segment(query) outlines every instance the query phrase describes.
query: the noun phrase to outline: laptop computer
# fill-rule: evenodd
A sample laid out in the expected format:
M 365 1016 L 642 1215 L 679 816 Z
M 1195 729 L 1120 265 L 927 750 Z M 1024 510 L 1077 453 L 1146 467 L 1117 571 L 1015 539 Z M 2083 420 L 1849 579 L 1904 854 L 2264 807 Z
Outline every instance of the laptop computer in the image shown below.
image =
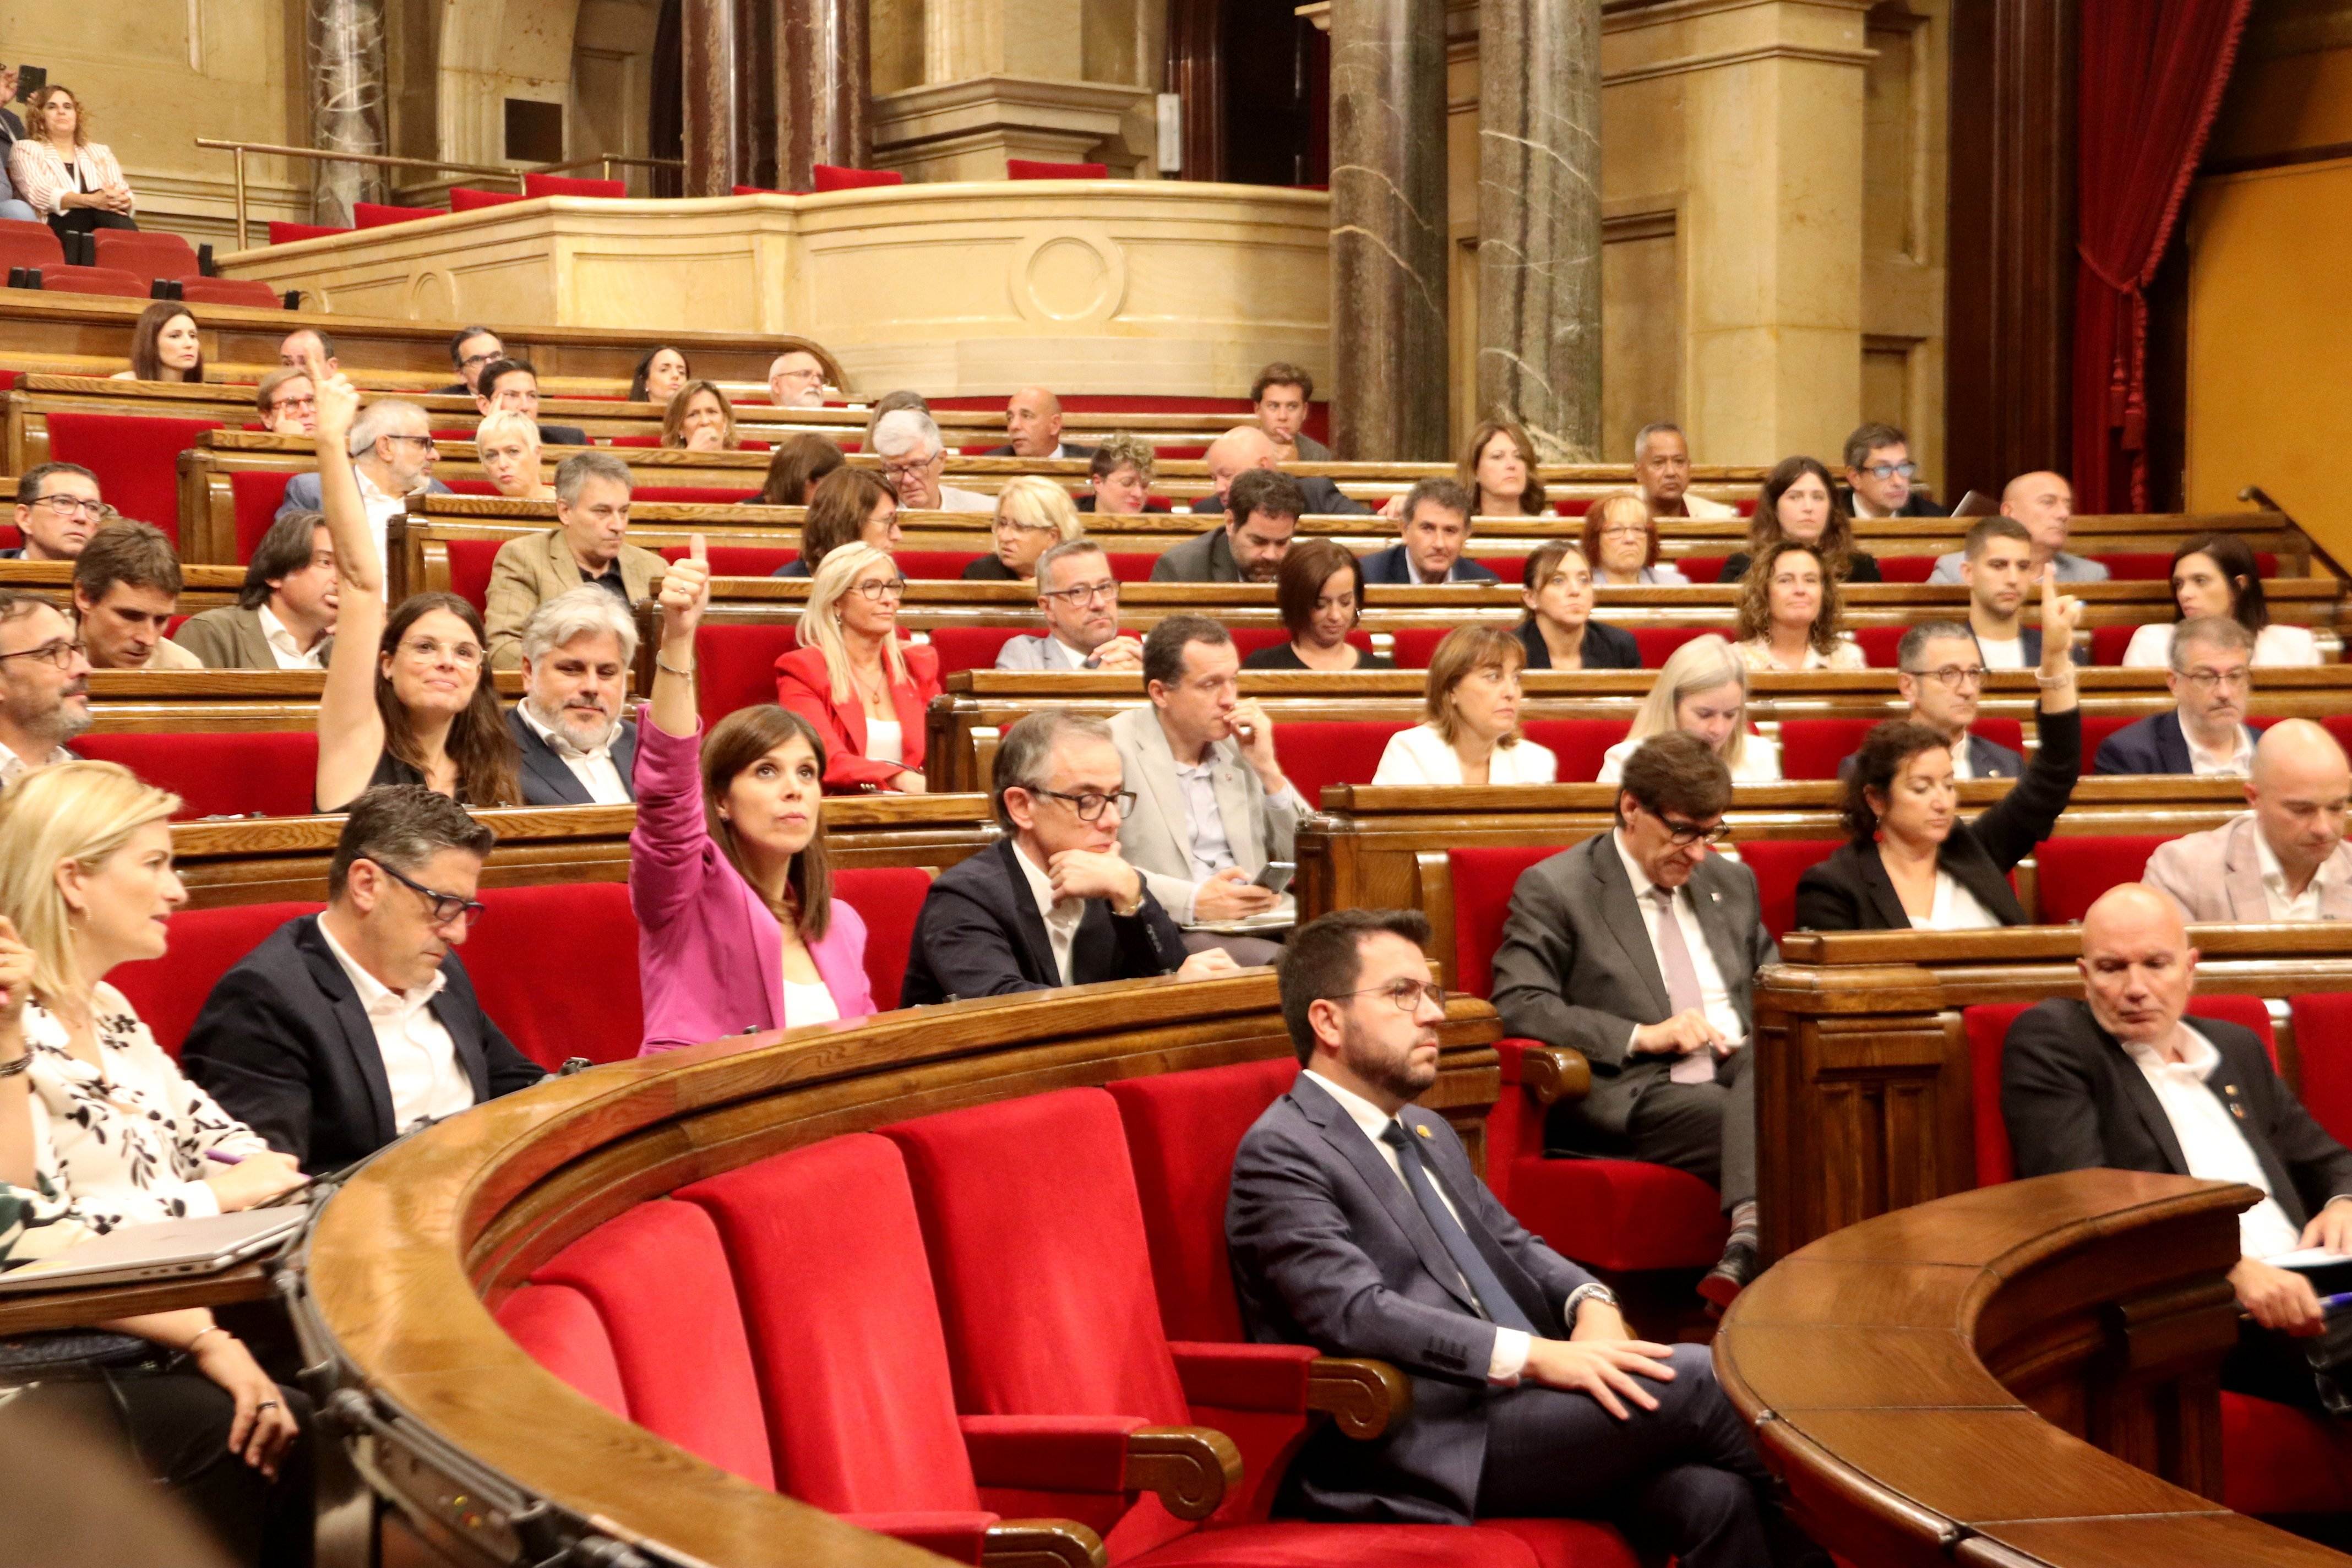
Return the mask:
M 125 1226 L 53 1258 L 29 1263 L 0 1274 L 0 1296 L 62 1289 L 92 1288 L 219 1272 L 273 1250 L 293 1234 L 308 1217 L 308 1205 L 289 1205 L 203 1217 Z

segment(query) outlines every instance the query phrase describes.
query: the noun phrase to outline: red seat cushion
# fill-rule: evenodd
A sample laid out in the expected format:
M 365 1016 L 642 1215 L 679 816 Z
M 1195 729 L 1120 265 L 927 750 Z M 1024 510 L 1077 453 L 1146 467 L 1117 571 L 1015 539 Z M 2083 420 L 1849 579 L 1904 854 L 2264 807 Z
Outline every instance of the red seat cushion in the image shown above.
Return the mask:
M 1492 966 L 1517 881 L 1528 868 L 1561 851 L 1567 845 L 1550 845 L 1456 848 L 1448 852 L 1449 877 L 1453 896 L 1455 951 L 1451 987 L 1481 998 L 1490 995 Z
M 350 228 L 270 220 L 268 225 L 268 244 L 274 246 L 354 232 Z
M 1153 552 L 1105 552 L 1114 578 L 1121 584 L 1148 582 L 1159 556 Z
M 1726 555 L 1686 555 L 1660 563 L 1673 565 L 1684 574 L 1689 584 L 1699 585 L 1716 584 L 1729 557 Z
M 448 193 L 452 212 L 464 212 L 519 203 L 528 198 L 518 193 L 499 192 L 454 185 Z
M 901 172 L 857 169 L 820 163 L 813 166 L 814 191 L 818 194 L 861 188 L 903 184 L 906 179 Z
M 1610 719 L 1544 719 L 1525 721 L 1521 728 L 1526 738 L 1554 752 L 1557 761 L 1556 779 L 1559 782 L 1591 782 L 1596 780 L 1607 750 L 1626 739 L 1631 721 Z
M 95 265 L 119 268 L 151 279 L 173 279 L 202 275 L 197 254 L 181 236 L 163 230 L 128 230 L 101 228 L 93 232 Z
M 159 1044 L 174 1058 L 216 982 L 286 921 L 316 912 L 324 906 L 311 902 L 275 902 L 176 912 L 169 923 L 169 948 L 164 957 L 119 965 L 107 977 L 132 1005 Z
M 481 611 L 486 606 L 487 590 L 502 541 L 454 540 L 446 542 L 450 575 L 449 589 Z
M 284 297 L 268 283 L 260 279 L 189 277 L 180 279 L 183 299 L 191 303 L 234 305 L 262 309 L 286 309 Z
M 2099 747 L 2116 731 L 2138 721 L 2141 716 L 2124 714 L 2099 714 L 2084 713 L 2082 722 L 2083 733 L 2081 772 L 2084 776 L 2091 776 Z
M 65 264 L 64 249 L 56 234 L 43 222 L 0 218 L 0 268 L 39 268 L 60 267 Z
M 2091 630 L 2092 663 L 2104 666 L 2120 666 L 2132 638 L 2139 628 L 2137 625 L 2095 626 Z
M 1877 557 L 1883 579 L 1885 583 L 1926 584 L 1931 576 L 1937 557 L 1931 555 L 1899 555 Z M 1885 661 L 1891 668 L 1894 661 L 1891 658 Z
M 1721 1257 L 1729 1231 L 1717 1190 L 1696 1176 L 1673 1167 L 1637 1161 L 1602 1158 L 1521 1158 L 1512 1161 L 1507 1205 L 1518 1221 L 1564 1256 L 1592 1268 L 1626 1272 L 1666 1268 L 1706 1268 Z
M 798 550 L 785 547 L 735 546 L 707 546 L 708 559 L 716 576 L 771 576 L 778 569 L 798 559 Z M 664 546 L 657 551 L 666 560 L 674 561 L 684 559 L 689 551 L 687 546 Z
M 1319 805 L 1324 788 L 1333 784 L 1370 784 L 1391 736 L 1413 727 L 1411 721 L 1288 721 L 1275 726 L 1275 745 L 1283 772 L 1308 805 Z
M 2221 1394 L 2221 1444 L 2224 1468 L 2222 1503 L 2237 1512 L 2267 1516 L 2342 1512 L 2352 1509 L 2352 1431 L 2316 1413 L 2226 1391 Z
M 1906 628 L 1888 626 L 1866 626 L 1854 628 L 1853 635 L 1867 664 L 1872 668 L 1890 669 L 1899 668 L 1898 652 L 1900 641 Z
M 796 633 L 791 624 L 716 625 L 706 623 L 697 632 L 699 707 L 705 729 L 739 708 L 777 701 L 775 660 L 798 647 Z
M 1337 1563 L 1389 1568 L 1633 1568 L 1638 1559 L 1617 1533 L 1605 1525 L 1572 1521 L 1483 1521 L 1476 1526 L 1380 1523 L 1329 1523 L 1286 1520 L 1197 1531 L 1131 1560 L 1131 1568 L 1329 1568 Z M 1130 1563 L 1113 1553 L 1113 1562 L 1125 1568 Z
M 260 731 L 115 732 L 87 735 L 75 742 L 75 749 L 88 758 L 121 763 L 151 784 L 179 795 L 184 802 L 178 818 L 257 815 L 272 817 L 310 816 L 314 796 L 318 747 L 314 731 Z
M 555 196 L 559 195 L 613 199 L 626 198 L 627 193 L 625 182 L 618 179 L 579 178 L 540 174 L 526 174 L 523 177 L 523 191 L 527 197 Z
M 1874 718 L 1836 718 L 1832 719 L 1790 719 L 1781 721 L 1780 736 L 1783 777 L 1791 780 L 1836 780 L 1840 763 L 1857 750 L 1863 740 L 1882 720 Z
M 1011 626 L 934 627 L 928 634 L 931 646 L 938 652 L 941 677 L 961 670 L 992 668 L 1003 646 L 1016 636 L 1035 635 L 1026 628 Z M 903 554 L 898 559 L 901 570 L 911 575 Z
M 440 207 L 414 207 L 360 202 L 353 205 L 354 222 L 357 228 L 365 229 L 440 216 L 446 216 L 450 209 Z
M 2044 840 L 2035 850 L 2040 924 L 2065 924 L 2079 921 L 2093 902 L 2114 887 L 2141 879 L 2153 850 L 2178 835 L 2065 835 Z
M 131 271 L 96 267 L 48 265 L 42 268 L 42 291 L 108 296 L 144 300 L 152 296 L 152 281 Z
M 103 497 L 124 517 L 152 523 L 179 545 L 178 457 L 181 452 L 199 445 L 205 433 L 223 427 L 223 421 L 57 412 L 47 416 L 51 460 L 79 463 L 96 474 Z
M 855 909 L 866 925 L 864 962 L 877 1009 L 887 1011 L 896 1007 L 909 956 L 916 918 L 929 889 L 930 872 L 920 866 L 843 868 L 834 873 L 834 895 Z
M 1013 180 L 1048 180 L 1102 179 L 1108 177 L 1108 164 L 1084 162 L 1067 163 L 1007 158 L 1007 178 Z
M 896 552 L 894 559 L 902 576 L 908 579 L 951 581 L 960 579 L 964 569 L 988 552 L 923 550 Z
M 775 1485 L 772 1453 L 753 1363 L 730 1263 L 709 1214 L 699 1205 L 658 1198 L 626 1211 L 567 1247 L 534 1274 L 533 1284 L 570 1286 L 589 1300 L 610 1336 L 620 1381 L 633 1421 L 708 1461 L 766 1488 Z
M 759 493 L 757 489 L 733 489 L 718 486 L 668 486 L 649 485 L 633 487 L 632 498 L 635 502 L 668 502 L 704 505 L 730 505 L 749 502 Z M 623 444 L 616 438 L 614 445 Z
M 626 1399 L 612 1342 L 593 1304 L 581 1292 L 568 1286 L 526 1284 L 504 1300 L 494 1315 L 503 1330 L 543 1368 L 621 1418 L 629 1419 Z
M 259 472 L 236 472 L 228 476 L 234 510 L 236 558 L 240 563 L 248 562 L 260 541 L 273 524 L 291 476 L 284 473 Z
M 488 912 L 472 929 L 460 952 L 483 1008 L 523 1054 L 552 1071 L 572 1056 L 600 1063 L 634 1058 L 644 1037 L 636 927 L 624 881 L 492 888 L 479 894 Z M 561 950 L 572 973 L 595 977 L 593 984 L 550 984 L 542 963 L 545 953 Z
M 1776 943 L 1794 926 L 1796 885 L 1804 869 L 1825 859 L 1839 845 L 1838 839 L 1778 839 L 1754 838 L 1738 843 L 1739 859 L 1757 879 L 1764 928 Z
M 1728 636 L 1729 627 L 1696 626 L 1698 626 L 1632 627 L 1639 649 L 1643 668 L 1658 668 L 1684 644 L 1698 637 L 1712 634 Z
M 1452 627 L 1407 627 L 1396 630 L 1392 635 L 1393 660 L 1399 669 L 1427 669 L 1437 646 Z
M 2352 1140 L 2352 991 L 2297 995 L 2291 1000 L 2292 1019 L 2300 1064 L 2300 1100 L 2315 1119 L 2339 1142 Z

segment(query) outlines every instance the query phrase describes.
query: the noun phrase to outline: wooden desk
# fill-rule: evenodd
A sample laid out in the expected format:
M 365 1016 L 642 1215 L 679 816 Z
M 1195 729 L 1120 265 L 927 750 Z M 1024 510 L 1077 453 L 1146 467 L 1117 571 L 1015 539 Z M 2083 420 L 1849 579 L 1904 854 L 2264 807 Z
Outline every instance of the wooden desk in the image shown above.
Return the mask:
M 242 566 L 192 564 L 183 566 L 184 585 L 177 602 L 180 614 L 193 614 L 206 609 L 236 604 L 246 573 Z M 0 586 L 43 595 L 69 614 L 72 601 L 72 562 L 0 561 Z

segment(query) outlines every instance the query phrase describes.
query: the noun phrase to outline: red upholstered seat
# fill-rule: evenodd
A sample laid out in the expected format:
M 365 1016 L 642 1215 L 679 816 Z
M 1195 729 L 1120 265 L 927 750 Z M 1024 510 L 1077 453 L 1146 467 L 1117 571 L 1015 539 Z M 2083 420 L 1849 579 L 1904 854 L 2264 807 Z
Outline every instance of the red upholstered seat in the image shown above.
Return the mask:
M 123 964 L 110 972 L 107 980 L 123 993 L 164 1049 L 175 1057 L 215 983 L 288 919 L 317 912 L 322 906 L 313 902 L 279 902 L 178 911 L 169 922 L 169 950 L 163 958 Z
M 112 732 L 87 735 L 75 742 L 75 750 L 90 759 L 120 763 L 150 783 L 183 796 L 179 818 L 257 815 L 272 817 L 306 816 L 311 812 L 317 767 L 317 740 L 313 731 L 292 731 Z
M 195 250 L 179 235 L 161 230 L 126 230 L 100 228 L 93 232 L 94 259 L 97 266 L 130 271 L 143 278 L 172 279 L 201 276 L 202 269 Z
M 1114 578 L 1121 584 L 1148 582 L 1158 559 L 1157 553 L 1146 552 L 1123 552 L 1113 551 L 1106 552 Z
M 1596 780 L 1607 750 L 1626 739 L 1631 721 L 1606 719 L 1549 719 L 1525 721 L 1521 728 L 1526 738 L 1551 750 L 1556 755 L 1558 782 L 1587 783 Z
M 857 169 L 820 163 L 813 166 L 814 193 L 821 194 L 861 188 L 895 185 L 906 183 L 901 172 Z
M 442 207 L 414 207 L 360 202 L 353 205 L 354 222 L 357 228 L 365 229 L 440 216 L 447 216 L 450 209 Z
M 635 924 L 624 882 L 613 881 L 493 888 L 480 893 L 487 915 L 473 926 L 460 952 L 482 1005 L 520 1051 L 551 1070 L 575 1055 L 601 1063 L 635 1058 L 644 1035 Z M 550 952 L 559 952 L 571 984 L 551 984 L 544 959 Z
M 2352 1140 L 2352 993 L 2337 992 L 2299 995 L 2291 999 L 2292 1020 L 2300 1066 L 2299 1098 L 2315 1120 L 2340 1142 Z
M 188 277 L 179 280 L 183 300 L 191 303 L 241 306 L 262 309 L 286 309 L 285 298 L 268 283 L 257 279 L 238 279 Z
M 2227 1391 L 2221 1394 L 2223 1504 L 2237 1512 L 2267 1516 L 2342 1512 L 2352 1506 L 2352 1435 L 2340 1424 L 2313 1412 Z
M 1643 668 L 1658 668 L 1681 646 L 1696 637 L 1712 633 L 1728 637 L 1730 627 L 1700 626 L 1644 627 L 1632 628 L 1640 651 Z
M 1697 585 L 1716 584 L 1729 556 L 1696 554 L 1678 557 L 1664 563 L 1674 566 L 1682 573 L 1690 584 Z
M 986 552 L 926 550 L 898 551 L 894 558 L 903 577 L 911 579 L 950 581 L 960 579 L 964 569 Z
M 1793 840 L 1754 838 L 1738 845 L 1740 862 L 1757 878 L 1764 928 L 1777 943 L 1794 926 L 1796 885 L 1805 868 L 1824 859 L 1839 846 L 1836 839 Z
M 2139 628 L 2137 625 L 2095 626 L 2091 630 L 2092 663 L 2103 666 L 2120 666 L 2132 638 Z
M 1937 557 L 1933 555 L 1899 555 L 1877 557 L 1883 581 L 1889 583 L 1926 584 L 1932 574 Z M 1891 668 L 1892 658 L 1886 661 Z
M 527 1284 L 508 1297 L 494 1314 L 501 1328 L 546 1370 L 622 1419 L 631 1418 L 610 1335 L 589 1298 L 570 1286 Z
M 284 473 L 260 472 L 236 472 L 229 476 L 234 511 L 236 556 L 239 563 L 249 562 L 255 549 L 274 521 L 291 476 Z
M 2139 879 L 2154 849 L 2178 835 L 2065 835 L 2044 840 L 2035 850 L 2040 924 L 2065 924 L 2080 921 L 2092 903 L 2113 887 Z
M 1392 635 L 1393 660 L 1400 669 L 1427 669 L 1437 646 L 1451 627 L 1408 627 L 1396 630 Z
M 1108 165 L 1100 163 L 1066 163 L 1007 158 L 1007 175 L 1010 180 L 1063 180 L 1108 178 Z
M 2084 777 L 2092 774 L 2098 749 L 2105 740 L 2120 730 L 2137 721 L 2139 716 L 2126 714 L 2098 714 L 2085 713 L 2082 721 L 2083 733 L 2081 772 Z
M 349 228 L 272 220 L 268 223 L 268 245 L 277 246 L 354 232 Z
M 1455 952 L 1451 987 L 1482 998 L 1491 995 L 1493 957 L 1499 942 L 1516 881 L 1525 870 L 1569 847 L 1564 844 L 1457 848 L 1448 853 L 1449 879 L 1453 892 Z
M 1003 645 L 1016 636 L 1034 635 L 1030 629 L 1015 626 L 944 626 L 932 628 L 928 634 L 931 645 L 939 655 L 941 677 L 960 670 L 992 668 Z M 898 557 L 902 571 L 906 571 L 905 556 Z
M 1410 721 L 1289 721 L 1275 725 L 1275 742 L 1278 760 L 1286 775 L 1310 806 L 1319 805 L 1325 786 L 1335 784 L 1370 784 L 1390 737 L 1412 726 Z
M 838 869 L 834 875 L 834 896 L 854 907 L 866 923 L 867 936 L 864 960 L 876 1007 L 886 1012 L 897 1005 L 909 955 L 915 921 L 929 887 L 930 872 L 920 867 L 877 867 Z
M 1873 668 L 1892 669 L 1899 667 L 1898 647 L 1906 628 L 1899 626 L 1866 626 L 1854 628 L 1853 636 L 1868 665 Z
M 651 485 L 634 487 L 632 494 L 635 502 L 667 502 L 711 505 L 730 505 L 749 502 L 759 493 L 757 489 L 738 489 L 714 486 L 667 486 Z M 616 438 L 614 445 L 623 444 Z
M 65 266 L 41 268 L 41 291 L 68 293 L 145 300 L 152 297 L 152 282 L 128 271 L 94 267 Z
M 798 647 L 796 634 L 792 625 L 716 625 L 706 623 L 697 631 L 699 710 L 706 729 L 738 708 L 777 701 L 775 660 Z
M 1874 718 L 1838 718 L 1831 719 L 1782 720 L 1780 735 L 1783 777 L 1791 780 L 1832 780 L 1838 777 L 1839 764 L 1856 751 L 1864 736 L 1882 721 Z
M 448 193 L 452 212 L 464 212 L 519 203 L 528 198 L 520 193 L 499 192 L 454 185 Z
M 772 1453 L 752 1357 L 729 1260 L 709 1212 L 697 1204 L 658 1198 L 626 1211 L 565 1247 L 532 1276 L 533 1284 L 571 1286 L 592 1303 L 608 1333 L 631 1420 L 709 1462 L 764 1487 L 775 1484 Z
M 57 412 L 47 416 L 51 459 L 80 464 L 97 476 L 103 496 L 123 517 L 155 524 L 177 545 L 179 542 L 177 458 L 182 451 L 197 446 L 205 433 L 222 427 L 223 421 Z
M 446 547 L 449 566 L 449 589 L 481 611 L 486 605 L 487 589 L 492 574 L 496 555 L 503 542 L 493 540 L 454 540 L 446 542 Z
M 85 268 L 67 265 L 61 243 L 45 223 L 0 219 L 0 268 L 38 269 L 43 291 L 72 292 L 147 298 L 151 289 L 150 280 L 137 272 L 111 268 Z
M 798 558 L 799 552 L 793 548 L 749 546 L 709 546 L 708 556 L 714 574 L 720 576 L 771 576 L 779 569 Z M 662 547 L 659 553 L 673 561 L 684 558 L 688 552 L 687 546 Z
M 555 196 L 559 195 L 612 199 L 626 198 L 627 193 L 625 181 L 615 179 L 580 178 L 541 174 L 526 174 L 523 177 L 523 191 L 526 197 Z

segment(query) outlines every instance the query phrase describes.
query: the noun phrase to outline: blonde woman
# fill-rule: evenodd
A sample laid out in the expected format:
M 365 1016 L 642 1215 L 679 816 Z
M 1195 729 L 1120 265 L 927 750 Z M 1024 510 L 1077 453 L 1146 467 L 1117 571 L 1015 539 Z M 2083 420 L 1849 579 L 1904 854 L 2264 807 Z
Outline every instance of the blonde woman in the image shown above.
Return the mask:
M 825 790 L 829 793 L 872 791 L 923 793 L 927 704 L 941 690 L 937 653 L 927 645 L 903 646 L 896 637 L 896 621 L 906 586 L 890 554 L 864 542 L 850 542 L 828 551 L 812 578 L 810 595 L 798 625 L 800 647 L 776 660 L 779 704 L 810 721 L 824 742 Z
M 670 400 L 663 418 L 660 444 L 663 447 L 708 452 L 735 450 L 740 446 L 734 410 L 723 390 L 714 382 L 698 379 L 687 382 Z
M 479 462 L 486 475 L 502 498 L 533 500 L 553 500 L 556 492 L 543 479 L 541 437 L 536 424 L 520 413 L 499 409 L 481 419 L 475 434 Z
M 1657 528 L 1646 502 L 1634 491 L 1618 491 L 1596 499 L 1584 514 L 1581 541 L 1583 552 L 1592 566 L 1597 586 L 1687 585 L 1688 580 L 1679 569 L 1661 563 Z
M 1557 757 L 1549 749 L 1521 737 L 1518 721 L 1526 650 L 1515 632 L 1490 624 L 1457 626 L 1442 640 L 1432 658 L 1425 686 L 1425 723 L 1391 737 L 1376 772 L 1373 784 L 1387 786 L 1552 783 L 1557 779 Z
M 1761 673 L 1811 670 L 1860 670 L 1867 666 L 1858 644 L 1837 629 L 1842 611 L 1837 579 L 1817 548 L 1784 537 L 1768 545 L 1742 581 L 1736 617 L 1737 652 L 1750 669 Z
M 1748 669 L 1725 637 L 1710 634 L 1686 642 L 1668 658 L 1633 721 L 1627 739 L 1606 752 L 1597 782 L 1620 783 L 1625 763 L 1644 740 L 1677 730 L 1699 737 L 1722 756 L 1736 784 L 1775 782 L 1782 777 L 1778 743 L 1748 732 L 1746 710 L 1748 695 Z
M 1079 537 L 1083 521 L 1070 497 L 1058 484 L 1038 476 L 1021 476 L 1007 479 L 998 494 L 993 524 L 994 554 L 971 562 L 961 574 L 967 581 L 1028 581 L 1034 576 L 1036 561 L 1048 547 Z

